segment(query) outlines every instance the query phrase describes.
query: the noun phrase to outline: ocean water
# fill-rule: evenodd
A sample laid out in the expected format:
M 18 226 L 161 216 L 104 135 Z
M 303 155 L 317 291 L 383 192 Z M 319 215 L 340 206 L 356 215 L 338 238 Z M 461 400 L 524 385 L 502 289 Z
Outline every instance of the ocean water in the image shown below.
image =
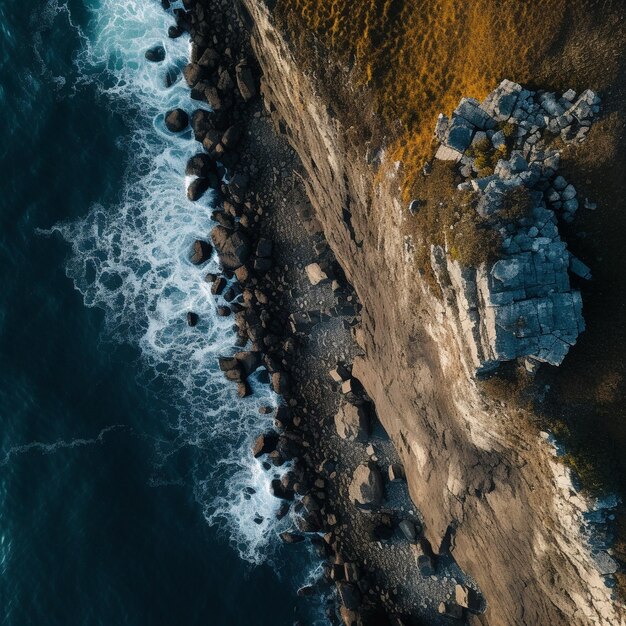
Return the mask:
M 196 106 L 182 82 L 165 88 L 165 73 L 184 66 L 189 49 L 186 39 L 168 40 L 166 30 L 173 21 L 156 0 L 4 0 L 0 5 L 0 88 L 2 184 L 0 203 L 0 623 L 9 625 L 54 624 L 281 625 L 300 619 L 312 624 L 320 607 L 294 594 L 309 578 L 313 563 L 305 545 L 282 548 L 276 534 L 291 523 L 274 521 L 278 503 L 268 492 L 271 477 L 248 453 L 254 436 L 270 424 L 257 408 L 278 403 L 267 387 L 253 381 L 254 396 L 242 401 L 218 371 L 216 357 L 233 351 L 232 322 L 219 318 L 203 274 L 218 267 L 215 258 L 200 269 L 187 261 L 192 241 L 210 231 L 211 196 L 192 204 L 185 199 L 184 163 L 198 149 L 190 134 L 173 136 L 164 129 L 163 113 L 177 105 L 191 112 Z M 145 49 L 159 42 L 166 47 L 166 61 L 155 65 L 144 60 Z M 188 328 L 185 317 L 190 309 L 201 315 L 197 328 Z

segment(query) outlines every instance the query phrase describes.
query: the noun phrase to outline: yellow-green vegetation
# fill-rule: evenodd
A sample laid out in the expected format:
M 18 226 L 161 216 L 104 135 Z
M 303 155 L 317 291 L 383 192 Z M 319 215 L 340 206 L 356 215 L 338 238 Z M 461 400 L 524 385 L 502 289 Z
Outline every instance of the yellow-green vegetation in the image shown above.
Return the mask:
M 316 58 L 311 50 L 312 42 L 333 53 L 337 63 L 350 72 L 353 84 L 369 86 L 374 102 L 374 111 L 393 134 L 392 152 L 404 165 L 406 200 L 412 196 L 412 187 L 421 166 L 432 152 L 432 133 L 438 113 L 451 113 L 463 96 L 482 99 L 503 78 L 557 88 L 583 88 L 589 86 L 589 73 L 594 75 L 593 87 L 600 90 L 613 80 L 620 64 L 620 51 L 610 54 L 590 54 L 623 30 L 622 0 L 535 0 L 531 2 L 516 0 L 415 0 L 276 0 L 276 15 L 290 35 L 305 62 Z M 316 73 L 324 72 L 328 56 L 321 56 L 313 68 Z
M 452 257 L 464 266 L 475 266 L 496 257 L 500 243 L 500 237 L 475 210 L 476 199 L 475 194 L 467 191 L 459 191 L 456 187 L 456 174 L 454 166 L 448 163 L 436 161 L 429 175 L 419 174 L 419 184 L 415 187 L 418 207 L 416 215 L 410 217 L 407 222 L 407 229 L 413 240 L 416 249 L 417 263 L 419 268 L 430 268 L 429 258 L 431 245 L 440 245 L 449 250 Z
M 467 155 L 473 158 L 475 167 L 478 171 L 478 176 L 482 177 L 492 175 L 499 159 L 505 159 L 510 156 L 510 152 L 506 145 L 501 146 L 495 149 L 492 143 L 489 139 L 485 138 L 472 145 L 466 152 Z
M 497 215 L 501 218 L 510 221 L 516 221 L 531 216 L 532 205 L 533 205 L 530 191 L 524 186 L 520 186 L 512 189 L 504 194 L 502 207 Z

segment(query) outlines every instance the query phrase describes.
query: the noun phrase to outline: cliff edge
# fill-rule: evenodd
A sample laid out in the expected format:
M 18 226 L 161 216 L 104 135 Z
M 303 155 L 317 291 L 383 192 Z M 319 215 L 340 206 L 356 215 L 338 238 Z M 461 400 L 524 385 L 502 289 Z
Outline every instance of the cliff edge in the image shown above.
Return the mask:
M 459 349 L 456 320 L 422 285 L 407 255 L 402 227 L 408 215 L 398 198 L 398 183 L 392 171 L 373 186 L 372 159 L 354 152 L 345 141 L 345 132 L 316 94 L 312 83 L 294 60 L 280 32 L 275 28 L 268 6 L 259 0 L 243 0 L 256 54 L 264 73 L 262 88 L 266 104 L 281 131 L 287 134 L 307 173 L 306 188 L 329 243 L 362 302 L 362 326 L 356 334 L 365 355 L 355 361 L 353 371 L 375 403 L 378 414 L 403 459 L 412 498 L 425 517 L 425 532 L 434 549 L 451 540 L 453 554 L 460 566 L 474 576 L 489 603 L 485 615 L 471 618 L 490 625 L 626 624 L 579 531 L 585 503 L 572 489 L 565 469 L 555 462 L 553 448 L 480 396 Z

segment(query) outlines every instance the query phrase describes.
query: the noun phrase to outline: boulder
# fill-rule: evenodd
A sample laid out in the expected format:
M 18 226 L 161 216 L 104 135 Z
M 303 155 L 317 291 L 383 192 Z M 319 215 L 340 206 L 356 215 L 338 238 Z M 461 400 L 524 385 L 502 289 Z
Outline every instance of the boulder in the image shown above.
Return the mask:
M 186 129 L 189 123 L 189 116 L 183 109 L 177 108 L 168 112 L 165 117 L 165 125 L 170 132 L 180 132 Z
M 249 237 L 242 230 L 231 230 L 221 226 L 215 226 L 211 233 L 212 240 L 217 250 L 223 267 L 228 270 L 235 270 L 243 265 L 249 259 L 251 252 L 251 246 Z
M 257 93 L 256 83 L 251 69 L 245 60 L 236 66 L 236 79 L 238 88 L 242 97 L 246 102 L 254 98 Z
M 207 48 L 202 54 L 196 63 L 201 66 L 206 68 L 213 69 L 217 66 L 220 60 L 220 56 L 218 52 L 211 48 Z
M 196 63 L 190 63 L 183 69 L 183 75 L 189 87 L 193 88 L 201 81 L 205 79 L 207 75 L 205 68 Z
M 270 432 L 259 435 L 253 443 L 252 450 L 253 455 L 256 459 L 263 455 L 268 454 L 274 451 L 278 442 L 278 435 L 274 432 Z
M 148 61 L 158 63 L 156 62 L 161 62 L 165 59 L 166 53 L 165 48 L 161 45 L 156 45 L 145 51 L 145 57 Z
M 371 462 L 358 466 L 354 472 L 352 478 L 348 491 L 350 500 L 360 505 L 373 506 L 379 505 L 383 499 L 383 482 L 381 474 L 376 464 Z
M 409 542 L 414 543 L 417 539 L 417 530 L 415 524 L 410 520 L 406 519 L 399 522 L 399 528 L 405 537 Z
M 188 312 L 187 315 L 187 322 L 190 327 L 192 327 L 196 326 L 199 320 L 199 317 L 196 313 L 192 312 Z
M 253 373 L 262 364 L 262 356 L 260 352 L 248 351 L 242 351 L 235 354 L 234 357 L 242 366 L 247 376 Z
M 210 259 L 212 253 L 212 249 L 211 245 L 207 242 L 202 240 L 195 240 L 192 247 L 191 263 L 195 265 L 199 265 Z
M 215 168 L 215 164 L 209 155 L 205 153 L 198 153 L 190 158 L 187 163 L 185 173 L 188 176 L 193 176 L 202 178 L 206 178 Z
M 343 606 L 347 609 L 351 611 L 358 609 L 361 603 L 361 596 L 358 587 L 350 583 L 344 582 L 338 582 L 336 585 L 339 598 Z
M 197 178 L 191 182 L 187 190 L 187 196 L 190 201 L 195 201 L 199 200 L 210 187 L 210 181 L 206 178 Z
M 288 378 L 286 373 L 278 371 L 273 373 L 271 377 L 272 387 L 275 393 L 280 394 L 284 394 L 288 389 Z
M 366 442 L 368 438 L 369 430 L 369 420 L 367 414 L 361 406 L 357 406 L 344 402 L 335 416 L 334 420 L 336 431 L 340 438 L 353 441 Z
M 405 479 L 405 474 L 404 467 L 399 464 L 390 464 L 388 468 L 388 474 L 389 480 L 393 482 L 396 481 Z
M 323 281 L 328 279 L 328 275 L 326 274 L 318 263 L 312 263 L 307 265 L 305 269 L 309 280 L 312 285 L 316 285 Z

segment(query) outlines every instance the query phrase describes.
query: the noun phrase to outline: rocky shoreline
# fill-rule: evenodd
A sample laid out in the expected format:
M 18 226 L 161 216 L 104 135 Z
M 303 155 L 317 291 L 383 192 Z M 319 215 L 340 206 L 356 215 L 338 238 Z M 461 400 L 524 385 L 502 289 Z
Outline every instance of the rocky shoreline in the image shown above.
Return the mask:
M 279 128 L 272 129 L 271 111 L 264 111 L 258 83 L 260 73 L 245 28 L 245 15 L 229 2 L 184 0 L 184 9 L 174 8 L 165 0 L 161 3 L 177 20 L 167 35 L 191 37 L 190 62 L 178 76 L 174 67 L 167 70 L 167 83 L 185 79 L 194 99 L 211 106 L 187 112 L 180 109 L 166 112 L 165 123 L 172 133 L 191 131 L 202 147 L 186 166 L 188 200 L 197 202 L 206 192 L 215 194 L 214 226 L 208 238 L 199 233 L 190 253 L 191 263 L 201 266 L 217 253 L 223 273 L 206 275 L 220 316 L 233 318 L 237 346 L 219 360 L 220 368 L 242 398 L 252 393 L 247 377 L 254 373 L 282 397 L 278 410 L 260 405 L 259 432 L 251 451 L 268 473 L 285 466 L 271 482 L 272 494 L 282 501 L 277 517 L 289 515 L 294 527 L 280 534 L 284 544 L 311 543 L 324 564 L 322 578 L 297 594 L 327 597 L 326 613 L 329 623 L 362 624 L 446 623 L 484 610 L 484 600 L 444 548 L 436 555 L 422 532 L 423 520 L 409 499 L 400 458 L 377 418 L 375 407 L 352 372 L 352 360 L 363 351 L 359 301 L 330 249 L 308 200 L 301 176 L 301 164 Z M 158 63 L 166 61 L 157 45 L 146 52 L 146 59 Z M 194 328 L 203 311 L 188 311 L 187 323 Z

